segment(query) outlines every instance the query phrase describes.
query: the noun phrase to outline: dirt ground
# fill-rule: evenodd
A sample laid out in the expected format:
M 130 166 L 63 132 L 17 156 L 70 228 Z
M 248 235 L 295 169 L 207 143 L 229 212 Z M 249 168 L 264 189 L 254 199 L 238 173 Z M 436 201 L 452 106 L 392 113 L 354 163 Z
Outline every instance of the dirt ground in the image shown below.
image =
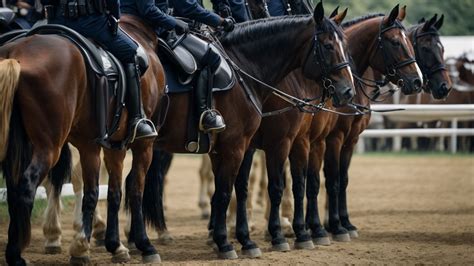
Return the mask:
M 157 233 L 149 233 L 161 256 L 164 264 L 218 265 L 225 264 L 261 265 L 280 264 L 394 264 L 418 264 L 422 263 L 447 264 L 474 264 L 474 156 L 457 156 L 409 155 L 405 156 L 379 155 L 364 155 L 354 157 L 350 174 L 349 204 L 352 221 L 359 229 L 360 238 L 347 243 L 334 243 L 327 247 L 317 247 L 313 250 L 294 250 L 285 253 L 271 252 L 269 243 L 264 240 L 265 225 L 262 207 L 256 207 L 255 216 L 258 228 L 252 233 L 252 237 L 259 245 L 264 253 L 262 258 L 253 260 L 247 259 L 240 259 L 233 261 L 219 261 L 210 247 L 205 244 L 207 235 L 206 221 L 200 219 L 200 212 L 197 205 L 198 193 L 198 169 L 201 158 L 190 156 L 178 156 L 172 165 L 167 188 L 167 208 L 168 226 L 175 239 L 175 243 L 167 246 L 156 244 Z M 33 239 L 30 246 L 24 254 L 30 262 L 39 265 L 64 264 L 68 262 L 67 248 L 73 235 L 71 213 L 63 213 L 63 253 L 59 255 L 44 255 L 41 224 L 37 221 L 33 228 Z M 94 264 L 110 264 L 110 257 L 104 247 L 93 246 L 91 257 Z M 0 247 L 3 256 L 6 240 L 7 224 L 0 224 Z M 130 263 L 140 263 L 141 255 L 134 253 Z M 101 211 L 105 216 L 105 202 L 100 202 Z M 236 250 L 241 248 L 234 240 Z

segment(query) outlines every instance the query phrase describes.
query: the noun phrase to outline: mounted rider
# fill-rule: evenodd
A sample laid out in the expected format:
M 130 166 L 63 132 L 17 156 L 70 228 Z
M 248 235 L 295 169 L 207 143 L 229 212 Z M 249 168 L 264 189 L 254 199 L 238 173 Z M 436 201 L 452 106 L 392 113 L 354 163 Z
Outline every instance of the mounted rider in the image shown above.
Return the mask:
M 234 21 L 230 18 L 223 18 L 212 12 L 204 8 L 195 0 L 127 0 L 121 0 L 121 11 L 125 14 L 129 14 L 139 17 L 144 20 L 153 27 L 158 35 L 163 38 L 168 38 L 173 37 L 173 34 L 169 34 L 167 30 L 175 28 L 178 36 L 188 32 L 188 24 L 181 20 L 167 15 L 172 10 L 174 16 L 184 17 L 216 28 L 221 27 L 226 31 L 231 31 L 234 27 Z M 201 67 L 195 90 L 196 109 L 199 116 L 199 129 L 205 132 L 219 132 L 225 129 L 224 119 L 218 111 L 211 108 L 212 104 L 212 78 L 216 70 L 220 63 L 220 56 L 207 45 L 205 51 L 201 57 L 197 59 Z M 181 42 L 185 47 L 187 43 L 189 46 L 198 45 L 196 41 L 198 38 L 190 34 L 186 34 Z M 161 23 L 163 15 L 166 19 L 166 23 Z
M 311 14 L 312 10 L 310 3 L 306 0 L 267 0 L 268 11 L 271 16 L 277 16 L 294 15 Z
M 118 26 L 118 19 L 120 16 L 119 0 L 40 0 L 45 8 L 46 15 L 48 19 L 48 23 L 55 24 L 61 24 L 74 30 L 86 37 L 94 40 L 102 45 L 116 57 L 123 64 L 127 80 L 126 84 L 127 89 L 125 103 L 128 113 L 130 136 L 130 143 L 137 139 L 154 137 L 158 135 L 152 121 L 146 118 L 143 109 L 141 97 L 140 80 L 140 72 L 137 60 L 137 51 L 138 47 L 137 43 L 121 30 Z
M 214 12 L 225 18 L 232 17 L 234 18 L 236 22 L 240 23 L 241 22 L 249 21 L 251 17 L 248 7 L 247 0 L 211 0 L 213 7 Z

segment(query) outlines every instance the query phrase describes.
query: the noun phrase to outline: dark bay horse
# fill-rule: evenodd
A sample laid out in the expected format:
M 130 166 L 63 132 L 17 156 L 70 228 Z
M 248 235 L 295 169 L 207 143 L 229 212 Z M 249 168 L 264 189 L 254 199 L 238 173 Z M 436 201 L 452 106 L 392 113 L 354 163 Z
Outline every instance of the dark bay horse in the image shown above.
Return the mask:
M 341 59 L 334 24 L 324 17 L 322 3 L 315 10 L 314 16 L 302 16 L 275 18 L 255 21 L 239 24 L 234 31 L 221 37 L 220 40 L 230 58 L 247 73 L 271 86 L 277 85 L 291 72 L 299 68 L 305 68 L 305 77 L 312 79 L 320 79 L 325 71 L 337 68 Z M 228 129 L 217 136 L 213 150 L 210 155 L 212 161 L 216 190 L 213 199 L 213 212 L 214 222 L 213 239 L 218 248 L 220 258 L 236 258 L 237 254 L 227 239 L 226 220 L 226 213 L 234 183 L 246 151 L 261 122 L 261 118 L 256 108 L 247 98 L 247 94 L 241 84 L 237 84 L 231 91 L 215 94 L 215 104 L 225 117 Z M 176 95 L 170 96 L 170 109 L 163 125 L 155 146 L 169 152 L 185 152 L 186 117 L 188 105 L 188 95 Z M 341 67 L 341 71 L 327 72 L 333 84 L 336 95 L 342 104 L 350 98 L 352 85 L 350 73 L 346 67 Z M 260 256 L 260 251 L 255 243 L 251 240 L 246 229 L 236 231 L 237 238 L 242 245 L 243 255 Z M 258 102 L 275 101 L 271 96 L 273 91 L 246 78 L 245 82 Z M 150 191 L 149 201 L 153 203 L 159 193 Z M 322 53 L 320 49 L 328 54 L 322 59 L 314 56 Z M 239 224 L 246 224 L 246 217 L 239 216 Z M 163 221 L 155 221 L 154 225 L 163 225 Z M 152 213 L 152 219 L 163 219 Z M 324 71 L 318 63 L 326 67 Z M 296 93 L 293 89 L 287 93 Z M 332 49 L 338 52 L 328 51 Z
M 77 147 L 80 153 L 84 184 L 83 213 L 83 227 L 81 232 L 76 235 L 70 249 L 71 262 L 88 263 L 88 252 L 93 214 L 97 203 L 100 160 L 99 153 L 102 148 L 93 141 L 98 136 L 93 105 L 93 89 L 88 83 L 86 65 L 79 49 L 65 38 L 52 35 L 34 35 L 3 45 L 0 49 L 2 83 L 0 91 L 2 101 L 1 112 L 2 118 L 0 128 L 2 144 L 0 154 L 5 155 L 0 158 L 7 187 L 10 221 L 6 254 L 7 263 L 11 265 L 24 265 L 25 261 L 21 256 L 22 251 L 28 246 L 31 238 L 31 227 L 30 220 L 36 189 L 50 171 L 57 195 L 70 167 L 70 154 L 66 144 L 68 141 Z M 135 141 L 130 146 L 134 156 L 132 169 L 129 175 L 129 187 L 130 203 L 135 223 L 136 245 L 143 253 L 144 262 L 156 262 L 160 260 L 156 251 L 147 238 L 141 212 L 141 200 L 146 171 L 152 159 L 153 139 Z M 122 166 L 125 151 L 105 150 L 105 160 L 109 173 L 108 210 L 106 241 L 106 249 L 113 254 L 113 261 L 126 261 L 129 257 L 127 249 L 120 243 L 118 225 L 118 211 L 120 207 Z M 157 43 L 153 31 L 142 23 L 141 28 L 122 23 L 123 28 L 133 36 L 144 48 L 148 54 L 150 67 L 142 79 L 142 94 L 145 112 L 149 116 L 154 112 L 158 104 L 159 95 L 164 91 L 164 71 L 154 51 Z M 126 113 L 122 118 L 120 129 L 114 139 L 122 139 L 127 134 Z
M 326 188 L 328 192 L 329 212 L 329 219 L 328 230 L 335 235 L 342 241 L 348 241 L 350 236 L 354 238 L 358 236 L 357 228 L 350 222 L 347 207 L 347 197 L 346 191 L 348 184 L 348 170 L 354 149 L 360 135 L 367 126 L 370 119 L 370 115 L 365 115 L 361 117 L 349 117 L 339 116 L 337 123 L 334 128 L 326 139 L 326 144 L 327 148 L 324 154 L 324 171 L 326 178 Z M 417 61 L 424 66 L 422 72 L 425 77 L 424 85 L 430 84 L 430 90 L 433 96 L 438 97 L 446 97 L 450 87 L 451 83 L 443 66 L 443 50 L 439 49 L 434 49 L 430 52 L 420 53 L 415 53 Z M 417 38 L 421 45 L 435 44 L 438 48 L 439 37 L 432 32 L 416 37 L 412 34 L 420 34 L 428 29 L 434 31 L 430 26 L 424 28 L 425 25 L 419 25 L 412 28 L 408 31 L 408 40 Z M 375 20 L 379 20 L 377 16 L 347 23 L 345 31 L 348 36 L 353 36 L 353 43 L 349 38 L 349 43 L 356 45 L 359 42 L 358 37 L 357 25 L 361 25 Z M 370 99 L 366 96 L 368 88 L 359 83 L 358 89 L 362 92 L 353 101 L 365 106 L 370 106 Z M 409 56 L 412 57 L 414 51 L 409 40 L 406 47 Z M 397 18 L 401 21 L 405 16 L 405 8 L 402 8 Z M 376 72 L 388 74 L 375 65 L 369 64 Z M 356 65 L 358 64 L 360 56 L 351 50 Z M 363 73 L 367 68 L 362 66 L 356 68 L 358 73 Z M 402 89 L 403 94 L 409 94 L 409 91 Z M 400 39 L 404 44 L 407 40 Z M 402 37 L 404 34 L 403 29 L 401 31 Z M 417 49 L 422 49 L 420 45 Z

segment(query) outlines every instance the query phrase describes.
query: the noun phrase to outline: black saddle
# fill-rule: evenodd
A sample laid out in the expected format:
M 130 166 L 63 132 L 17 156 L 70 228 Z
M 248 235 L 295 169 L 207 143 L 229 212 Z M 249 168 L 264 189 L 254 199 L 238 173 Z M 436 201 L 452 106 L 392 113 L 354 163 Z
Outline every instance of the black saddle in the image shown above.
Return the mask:
M 105 50 L 96 43 L 86 38 L 70 28 L 61 25 L 51 24 L 37 26 L 30 30 L 12 31 L 0 36 L 0 46 L 5 43 L 14 41 L 20 38 L 31 36 L 36 34 L 43 35 L 55 35 L 63 37 L 71 41 L 80 51 L 83 56 L 88 72 L 88 80 L 91 87 L 94 88 L 95 110 L 97 116 L 99 131 L 98 143 L 107 148 L 123 149 L 128 143 L 128 139 L 116 142 L 110 141 L 109 137 L 113 135 L 118 129 L 120 120 L 124 105 L 126 89 L 125 73 L 120 61 L 109 52 Z M 148 61 L 142 49 L 138 50 L 140 68 L 146 70 Z M 110 106 L 110 102 L 115 102 L 115 106 Z
M 165 70 L 167 85 L 167 93 L 186 93 L 192 91 L 194 86 L 193 81 L 195 76 L 201 68 L 199 63 L 201 59 L 206 53 L 209 47 L 221 57 L 220 64 L 215 73 L 213 84 L 214 85 L 213 92 L 219 92 L 228 90 L 234 86 L 236 79 L 230 66 L 221 53 L 215 46 L 191 34 L 181 36 L 171 45 L 166 41 L 160 38 L 159 42 L 158 53 Z

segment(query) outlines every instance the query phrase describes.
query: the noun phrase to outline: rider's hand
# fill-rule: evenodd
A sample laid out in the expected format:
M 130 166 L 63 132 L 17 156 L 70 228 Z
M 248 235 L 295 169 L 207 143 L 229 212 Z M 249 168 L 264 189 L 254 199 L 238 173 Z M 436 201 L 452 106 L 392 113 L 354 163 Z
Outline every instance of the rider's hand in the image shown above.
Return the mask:
M 234 28 L 234 20 L 231 18 L 224 18 L 221 23 L 221 27 L 222 26 L 224 31 L 229 32 L 233 30 Z
M 232 14 L 230 7 L 224 3 L 219 3 L 217 9 L 218 14 L 222 17 L 225 18 L 230 17 Z
M 176 34 L 181 35 L 186 33 L 189 32 L 189 25 L 185 22 L 181 20 L 177 19 L 176 20 L 175 30 Z

